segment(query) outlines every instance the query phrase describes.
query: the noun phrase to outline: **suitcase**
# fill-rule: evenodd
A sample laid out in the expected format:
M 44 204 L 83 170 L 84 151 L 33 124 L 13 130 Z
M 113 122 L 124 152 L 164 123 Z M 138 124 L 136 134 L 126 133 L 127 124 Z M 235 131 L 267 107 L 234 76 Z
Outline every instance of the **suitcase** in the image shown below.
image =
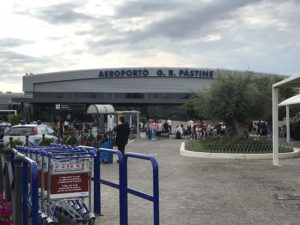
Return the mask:
M 100 161 L 105 164 L 109 164 L 113 163 L 113 154 L 111 153 L 101 151 L 100 154 Z M 113 145 L 112 142 L 108 141 L 107 141 L 100 143 L 100 148 L 102 148 L 113 149 Z

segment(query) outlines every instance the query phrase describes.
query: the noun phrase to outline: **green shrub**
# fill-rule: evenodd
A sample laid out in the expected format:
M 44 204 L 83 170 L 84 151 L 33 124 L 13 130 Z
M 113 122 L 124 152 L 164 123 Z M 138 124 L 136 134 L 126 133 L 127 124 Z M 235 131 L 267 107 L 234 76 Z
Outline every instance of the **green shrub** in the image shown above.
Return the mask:
M 24 145 L 24 143 L 18 139 L 13 139 L 11 143 L 11 144 L 10 146 L 10 142 L 6 143 L 5 147 L 8 148 L 8 147 L 11 148 L 15 148 L 17 145 L 22 146 Z
M 193 151 L 201 152 L 218 153 L 242 153 L 246 154 L 259 153 L 272 153 L 273 149 L 271 141 L 264 139 L 240 138 L 233 138 L 224 136 L 222 137 L 209 137 L 205 139 L 199 140 L 190 140 L 185 142 L 185 146 L 186 150 Z M 280 153 L 291 152 L 294 150 L 292 145 L 286 146 L 288 145 L 280 145 L 279 150 Z
M 146 117 L 142 116 L 139 118 L 139 122 L 143 122 L 141 123 L 146 124 L 147 122 L 147 121 Z
M 19 116 L 17 115 L 9 115 L 8 119 L 12 126 L 19 124 Z
M 52 143 L 53 143 L 54 140 L 51 138 L 45 138 L 44 142 L 43 140 L 40 141 L 38 145 L 41 146 L 48 146 Z

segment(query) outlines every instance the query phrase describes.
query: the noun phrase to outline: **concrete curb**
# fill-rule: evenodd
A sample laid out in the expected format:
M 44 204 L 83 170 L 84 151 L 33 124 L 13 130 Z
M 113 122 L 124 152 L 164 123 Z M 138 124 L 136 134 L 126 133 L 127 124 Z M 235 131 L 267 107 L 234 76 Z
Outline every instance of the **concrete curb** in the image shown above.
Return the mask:
M 181 144 L 180 151 L 180 155 L 182 156 L 189 157 L 202 158 L 221 159 L 243 159 L 247 160 L 254 159 L 264 159 L 262 160 L 269 159 L 273 159 L 273 155 L 272 153 L 262 154 L 245 154 L 225 153 L 215 153 L 197 152 L 185 150 L 185 144 L 183 141 Z M 295 158 L 300 157 L 300 149 L 298 148 L 294 148 L 294 152 L 286 153 L 280 153 L 279 156 L 280 159 L 284 159 Z

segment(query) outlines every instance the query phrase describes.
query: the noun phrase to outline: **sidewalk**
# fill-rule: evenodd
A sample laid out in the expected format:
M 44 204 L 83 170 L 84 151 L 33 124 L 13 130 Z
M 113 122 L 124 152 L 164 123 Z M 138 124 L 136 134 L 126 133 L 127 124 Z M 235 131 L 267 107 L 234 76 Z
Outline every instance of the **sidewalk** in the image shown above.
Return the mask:
M 280 160 L 281 167 L 274 167 L 271 160 L 246 160 L 207 159 L 180 157 L 179 152 L 181 140 L 167 139 L 152 141 L 141 139 L 128 144 L 127 151 L 151 154 L 157 158 L 159 164 L 160 190 L 160 224 L 165 225 L 280 225 L 300 225 L 300 158 Z M 131 188 L 152 194 L 152 172 L 150 164 L 144 164 L 140 161 L 130 159 L 128 166 L 129 175 L 128 183 Z M 96 224 L 107 225 L 118 225 L 118 191 L 102 185 L 103 195 L 102 216 L 97 218 Z M 129 225 L 152 225 L 152 203 L 129 195 Z M 117 182 L 118 163 L 102 165 L 102 175 Z

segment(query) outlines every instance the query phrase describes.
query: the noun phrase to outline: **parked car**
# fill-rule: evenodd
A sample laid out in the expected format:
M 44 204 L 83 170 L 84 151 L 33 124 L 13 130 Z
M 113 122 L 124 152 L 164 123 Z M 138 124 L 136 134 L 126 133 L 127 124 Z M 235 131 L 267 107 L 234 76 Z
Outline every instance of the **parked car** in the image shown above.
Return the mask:
M 26 136 L 28 136 L 28 140 L 29 144 L 33 145 L 37 145 L 42 141 L 43 135 L 44 133 L 46 139 L 53 139 L 55 142 L 58 138 L 54 130 L 50 127 L 46 125 L 42 124 L 26 124 L 24 125 L 18 125 L 12 126 L 8 133 L 4 135 L 3 139 L 4 143 L 4 145 L 10 142 L 9 138 L 12 137 L 14 141 L 15 140 L 19 140 L 25 144 L 26 142 Z

